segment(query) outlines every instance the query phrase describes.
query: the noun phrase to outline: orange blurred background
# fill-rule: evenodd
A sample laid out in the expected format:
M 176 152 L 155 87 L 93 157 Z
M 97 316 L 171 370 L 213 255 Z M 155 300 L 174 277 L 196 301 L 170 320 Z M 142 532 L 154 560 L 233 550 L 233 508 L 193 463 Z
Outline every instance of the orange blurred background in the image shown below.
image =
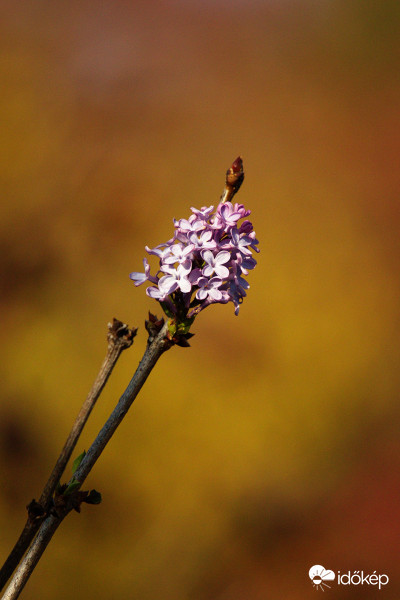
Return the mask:
M 223 600 L 308 599 L 315 594 L 307 573 L 315 563 L 336 571 L 360 570 L 387 574 L 391 582 L 379 592 L 374 586 L 331 587 L 329 598 L 400 598 L 399 283 L 399 3 L 395 1 L 231 0 L 61 1 L 4 0 L 0 28 L 1 200 L 0 213 L 2 339 L 0 423 L 0 560 L 5 559 L 25 521 L 25 505 L 39 494 L 106 351 L 106 324 L 114 316 L 140 329 L 132 349 L 124 353 L 74 454 L 87 449 L 131 377 L 146 345 L 144 322 L 149 309 L 160 315 L 159 306 L 129 280 L 129 272 L 141 270 L 144 248 L 170 239 L 174 218 L 188 218 L 190 206 L 217 205 L 227 167 L 241 153 L 247 176 L 237 199 L 250 209 L 261 250 L 256 270 L 249 275 L 251 288 L 237 318 L 232 305 L 211 307 L 197 318 L 190 349 L 174 348 L 162 357 L 133 407 L 88 479 L 88 487 L 102 491 L 103 503 L 70 515 L 53 539 L 21 596 L 26 600 L 134 598 L 140 600 Z

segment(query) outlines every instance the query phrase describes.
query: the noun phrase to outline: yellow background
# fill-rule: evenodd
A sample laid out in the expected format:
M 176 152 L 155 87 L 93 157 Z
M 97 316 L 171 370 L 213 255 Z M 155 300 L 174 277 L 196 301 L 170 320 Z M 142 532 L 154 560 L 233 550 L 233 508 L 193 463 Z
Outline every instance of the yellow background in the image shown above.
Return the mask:
M 86 482 L 103 493 L 103 503 L 70 515 L 55 536 L 24 591 L 23 599 L 247 600 L 304 599 L 314 597 L 307 570 L 316 563 L 340 572 L 359 570 L 388 574 L 391 582 L 379 593 L 386 600 L 400 597 L 399 286 L 399 3 L 395 1 L 230 0 L 63 1 L 3 1 L 0 28 L 1 201 L 0 206 L 1 316 L 0 487 L 0 551 L 5 559 L 25 520 L 25 505 L 39 494 L 105 353 L 106 324 L 113 316 L 140 328 L 133 348 L 125 352 L 95 410 L 75 454 L 88 447 L 130 379 L 147 342 L 143 323 L 149 309 L 160 316 L 159 306 L 129 280 L 130 271 L 141 271 L 145 245 L 154 246 L 172 237 L 174 218 L 188 218 L 191 206 L 217 205 L 228 165 L 241 153 L 247 177 L 237 199 L 250 209 L 261 250 L 256 270 L 249 275 L 251 288 L 237 318 L 232 305 L 211 307 L 197 318 L 190 349 L 174 348 L 162 357 L 132 409 Z M 339 588 L 333 583 L 329 598 L 376 598 L 376 587 Z

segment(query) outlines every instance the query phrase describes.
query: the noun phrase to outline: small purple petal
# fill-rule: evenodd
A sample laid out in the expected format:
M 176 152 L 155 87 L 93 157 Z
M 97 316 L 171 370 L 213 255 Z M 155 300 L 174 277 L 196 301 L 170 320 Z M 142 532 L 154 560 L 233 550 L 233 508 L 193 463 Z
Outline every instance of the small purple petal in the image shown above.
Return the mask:
M 152 279 L 154 279 L 150 277 L 150 267 L 148 263 L 147 258 L 143 258 L 143 263 L 145 271 L 144 273 L 134 272 L 130 273 L 130 277 L 134 282 L 135 286 L 139 286 L 140 285 L 145 281 L 151 278 Z
M 202 273 L 201 269 L 197 269 L 199 268 L 192 270 L 188 277 L 189 281 L 194 285 L 196 285 L 200 277 L 202 277 Z
M 133 281 L 135 286 L 138 286 L 144 283 L 147 279 L 146 275 L 144 273 L 136 272 L 131 272 L 129 276 Z
M 200 210 L 195 208 L 191 207 L 192 212 L 197 216 L 206 220 L 208 219 L 212 212 L 214 208 L 214 206 L 209 206 L 211 207 L 202 207 Z
M 158 285 L 160 290 L 166 295 L 168 295 L 175 291 L 178 287 L 178 283 L 176 279 L 171 275 L 163 275 L 165 276 L 161 277 Z
M 166 294 L 160 290 L 159 289 L 158 287 L 148 287 L 146 290 L 146 294 L 150 297 L 160 301 L 164 300 L 167 294 Z
M 147 246 L 145 246 L 146 251 L 150 254 L 157 255 L 160 259 L 161 261 L 165 259 L 166 257 L 170 255 L 171 251 L 171 249 L 170 245 L 167 245 L 163 244 L 151 249 Z

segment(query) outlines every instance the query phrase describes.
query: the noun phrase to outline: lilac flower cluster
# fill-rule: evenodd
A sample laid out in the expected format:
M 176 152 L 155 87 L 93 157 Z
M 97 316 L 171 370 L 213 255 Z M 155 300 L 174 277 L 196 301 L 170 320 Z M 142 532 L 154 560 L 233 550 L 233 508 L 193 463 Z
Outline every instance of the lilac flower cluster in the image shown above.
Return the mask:
M 146 289 L 147 295 L 159 301 L 168 316 L 176 315 L 181 318 L 191 318 L 210 304 L 233 302 L 236 315 L 249 287 L 248 283 L 244 277 L 256 266 L 256 261 L 252 256 L 252 250 L 258 252 L 257 242 L 251 221 L 245 219 L 250 213 L 242 204 L 232 204 L 228 202 L 220 202 L 215 212 L 213 206 L 196 209 L 191 207 L 192 215 L 187 219 L 174 220 L 175 232 L 170 240 L 151 249 L 146 246 L 147 253 L 159 257 L 159 269 L 155 275 L 151 275 L 148 260 L 144 257 L 144 273 L 132 272 L 130 276 L 136 286 L 148 281 L 154 284 Z M 239 225 L 241 218 L 245 220 Z

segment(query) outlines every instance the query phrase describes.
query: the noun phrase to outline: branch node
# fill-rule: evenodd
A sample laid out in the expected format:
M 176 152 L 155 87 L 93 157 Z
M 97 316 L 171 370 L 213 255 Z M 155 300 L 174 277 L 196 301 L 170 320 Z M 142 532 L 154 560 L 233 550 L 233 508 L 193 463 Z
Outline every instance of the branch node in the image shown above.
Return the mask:
M 149 335 L 148 340 L 148 344 L 150 344 L 161 330 L 165 322 L 163 318 L 159 319 L 153 314 L 149 310 L 149 319 L 145 321 L 145 328 Z
M 29 520 L 32 521 L 32 522 L 36 520 L 41 519 L 45 516 L 45 512 L 46 512 L 42 505 L 34 499 L 25 507 L 27 508 L 28 516 Z

